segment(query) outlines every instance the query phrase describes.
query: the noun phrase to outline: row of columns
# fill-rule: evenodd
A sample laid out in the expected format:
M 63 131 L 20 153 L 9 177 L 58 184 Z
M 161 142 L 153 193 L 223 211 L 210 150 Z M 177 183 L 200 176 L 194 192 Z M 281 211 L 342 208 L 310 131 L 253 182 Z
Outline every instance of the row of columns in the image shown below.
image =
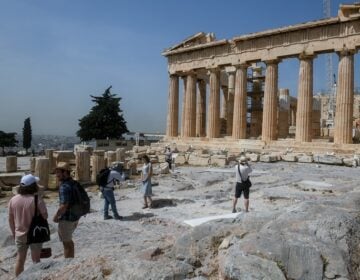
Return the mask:
M 184 86 L 181 137 L 199 137 L 218 138 L 220 134 L 220 68 L 209 69 L 209 83 L 210 91 L 209 98 L 208 119 L 206 125 L 206 81 L 196 79 L 196 74 L 193 70 L 183 77 Z M 336 102 L 336 108 L 334 142 L 338 144 L 352 143 L 352 124 L 354 85 L 354 64 L 353 51 L 346 50 L 339 53 L 338 82 Z M 226 133 L 236 139 L 245 139 L 247 129 L 247 72 L 248 64 L 235 65 L 235 73 L 228 71 L 228 80 L 227 95 L 224 91 L 223 104 L 221 117 L 226 117 L 228 123 Z M 313 63 L 314 55 L 299 55 L 300 63 L 298 89 L 298 101 L 296 115 L 296 130 L 295 139 L 299 142 L 311 142 L 313 135 L 312 123 L 313 95 Z M 262 119 L 262 141 L 276 140 L 279 136 L 278 125 L 278 66 L 279 60 L 270 60 L 265 62 L 266 67 Z M 167 137 L 178 137 L 179 93 L 179 75 L 170 75 L 167 127 Z M 199 93 L 197 96 L 196 84 L 198 84 Z M 291 116 L 292 122 L 294 122 L 294 116 Z

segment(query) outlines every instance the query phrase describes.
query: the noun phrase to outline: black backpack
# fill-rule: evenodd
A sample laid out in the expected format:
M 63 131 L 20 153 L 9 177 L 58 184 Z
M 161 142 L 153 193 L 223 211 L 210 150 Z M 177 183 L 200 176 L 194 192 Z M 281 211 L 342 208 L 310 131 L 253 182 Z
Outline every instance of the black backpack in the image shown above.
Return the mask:
M 80 218 L 80 217 L 90 213 L 90 199 L 87 193 L 84 188 L 78 181 L 74 180 L 73 179 L 72 186 L 72 202 L 69 209 L 72 214 L 76 217 Z
M 111 171 L 109 168 L 103 168 L 105 169 L 101 169 L 99 173 L 97 174 L 96 178 L 96 182 L 98 186 L 102 186 L 104 187 L 109 183 L 108 180 L 109 175 Z

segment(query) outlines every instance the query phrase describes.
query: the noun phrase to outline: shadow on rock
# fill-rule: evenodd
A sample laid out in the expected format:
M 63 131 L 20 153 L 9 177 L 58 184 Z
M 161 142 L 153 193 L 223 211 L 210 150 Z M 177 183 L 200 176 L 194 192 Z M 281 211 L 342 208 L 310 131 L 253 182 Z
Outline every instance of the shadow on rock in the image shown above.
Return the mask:
M 142 213 L 136 212 L 134 213 L 130 216 L 125 216 L 123 217 L 123 221 L 135 221 L 139 220 L 143 218 L 149 218 L 154 216 L 154 214 L 150 213 L 144 213 L 146 214 Z
M 152 204 L 152 208 L 158 208 L 169 207 L 169 206 L 173 207 L 177 205 L 172 199 L 153 199 Z

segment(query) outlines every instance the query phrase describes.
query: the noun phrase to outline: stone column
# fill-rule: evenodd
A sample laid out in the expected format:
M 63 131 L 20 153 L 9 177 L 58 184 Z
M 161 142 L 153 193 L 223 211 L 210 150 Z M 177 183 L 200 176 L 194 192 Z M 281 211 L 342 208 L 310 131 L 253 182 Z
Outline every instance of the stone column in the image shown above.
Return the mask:
M 90 180 L 90 153 L 87 151 L 78 151 L 75 156 L 76 160 L 76 165 L 75 176 L 76 180 L 80 181 L 81 182 L 89 182 Z
M 227 86 L 221 86 L 222 93 L 221 98 L 221 103 L 220 118 L 225 119 L 226 119 L 227 115 L 227 108 L 228 94 L 228 90 Z
M 195 137 L 196 129 L 196 76 L 194 72 L 190 72 L 187 77 L 186 90 L 185 116 L 184 123 L 184 137 Z
M 15 156 L 7 156 L 6 159 L 6 172 L 16 172 L 17 170 L 17 157 Z
M 169 137 L 177 137 L 178 135 L 178 125 L 179 103 L 179 79 L 177 75 L 170 75 L 169 93 L 168 98 L 168 109 L 167 122 L 167 126 L 166 135 Z
M 53 156 L 55 150 L 53 149 L 46 149 L 45 151 L 45 155 L 47 159 L 48 157 L 50 164 L 50 173 L 53 173 L 55 169 L 56 165 L 56 160 L 54 156 L 54 154 Z
M 232 135 L 233 121 L 234 105 L 235 85 L 235 73 L 236 69 L 237 68 L 233 67 L 232 68 L 228 68 L 227 72 L 228 74 L 228 90 L 227 115 L 226 120 L 227 118 L 227 135 Z
M 220 128 L 220 135 L 226 135 L 227 133 L 227 116 L 228 98 L 228 87 L 226 86 L 221 86 L 221 90 L 223 94 L 221 94 L 221 101 L 220 120 L 220 124 L 219 122 Z
M 105 151 L 103 150 L 94 150 L 93 153 L 91 160 L 92 164 L 92 169 L 91 180 L 92 182 L 96 182 L 96 176 L 99 172 L 101 169 L 105 168 L 105 161 L 104 157 Z
M 353 114 L 354 92 L 354 51 L 344 50 L 339 53 L 338 80 L 336 99 L 335 128 L 334 131 L 334 144 L 348 144 L 352 143 L 352 122 Z
M 289 119 L 290 101 L 289 90 L 287 89 L 279 89 L 279 102 L 278 123 L 278 133 L 280 138 L 285 138 L 288 136 L 289 132 Z
M 266 71 L 265 82 L 263 112 L 262 135 L 262 140 L 266 142 L 273 140 L 277 140 L 277 112 L 278 104 L 277 100 L 278 80 L 278 60 L 271 60 L 266 62 Z
M 197 103 L 196 124 L 196 136 L 199 137 L 205 137 L 206 135 L 206 82 L 203 80 L 198 80 L 198 94 Z
M 182 107 L 182 111 L 181 128 L 181 137 L 184 137 L 184 132 L 185 120 L 185 116 L 186 92 L 187 78 L 186 76 L 182 76 L 183 86 L 183 90 Z
M 250 130 L 250 137 L 258 137 L 261 135 L 262 125 L 263 112 L 262 99 L 263 95 L 262 88 L 263 82 L 262 77 L 262 73 L 263 67 L 256 65 L 251 65 L 253 80 L 252 86 L 251 107 Z
M 47 158 L 38 158 L 36 159 L 35 170 L 35 176 L 39 177 L 40 179 L 39 183 L 40 185 L 46 187 L 44 188 L 48 188 L 49 181 L 50 165 L 50 160 Z
M 247 114 L 247 72 L 248 64 L 242 64 L 237 67 L 236 72 L 235 88 L 234 107 L 233 122 L 232 137 L 235 139 L 246 139 L 246 130 L 247 122 L 246 118 Z
M 313 139 L 321 136 L 321 100 L 313 98 L 312 119 L 312 135 Z
M 106 156 L 106 165 L 107 167 L 111 167 L 112 163 L 115 162 L 116 162 L 116 152 L 114 151 L 107 151 Z
M 207 134 L 208 138 L 215 138 L 219 137 L 220 131 L 219 123 L 220 121 L 220 72 L 218 68 L 212 68 L 214 69 L 209 69 L 210 81 L 210 90 L 208 120 Z
M 296 116 L 296 129 L 295 140 L 301 142 L 312 142 L 312 111 L 313 89 L 313 56 L 309 56 L 301 55 L 300 58 L 299 81 L 298 88 L 298 99 L 297 106 L 298 108 Z

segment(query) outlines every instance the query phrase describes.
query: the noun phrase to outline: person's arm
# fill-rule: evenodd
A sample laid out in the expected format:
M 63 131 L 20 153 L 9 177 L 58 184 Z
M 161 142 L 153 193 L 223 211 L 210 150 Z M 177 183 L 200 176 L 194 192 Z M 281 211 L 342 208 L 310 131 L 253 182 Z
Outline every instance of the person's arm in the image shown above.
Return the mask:
M 9 226 L 12 233 L 12 235 L 15 239 L 15 226 L 14 217 L 11 206 L 11 203 L 9 203 L 8 208 L 9 212 L 8 217 Z
M 59 208 L 58 209 L 53 218 L 53 221 L 56 223 L 58 223 L 60 218 L 61 218 L 61 217 L 66 211 L 69 205 L 68 203 L 64 204 L 60 204 Z

